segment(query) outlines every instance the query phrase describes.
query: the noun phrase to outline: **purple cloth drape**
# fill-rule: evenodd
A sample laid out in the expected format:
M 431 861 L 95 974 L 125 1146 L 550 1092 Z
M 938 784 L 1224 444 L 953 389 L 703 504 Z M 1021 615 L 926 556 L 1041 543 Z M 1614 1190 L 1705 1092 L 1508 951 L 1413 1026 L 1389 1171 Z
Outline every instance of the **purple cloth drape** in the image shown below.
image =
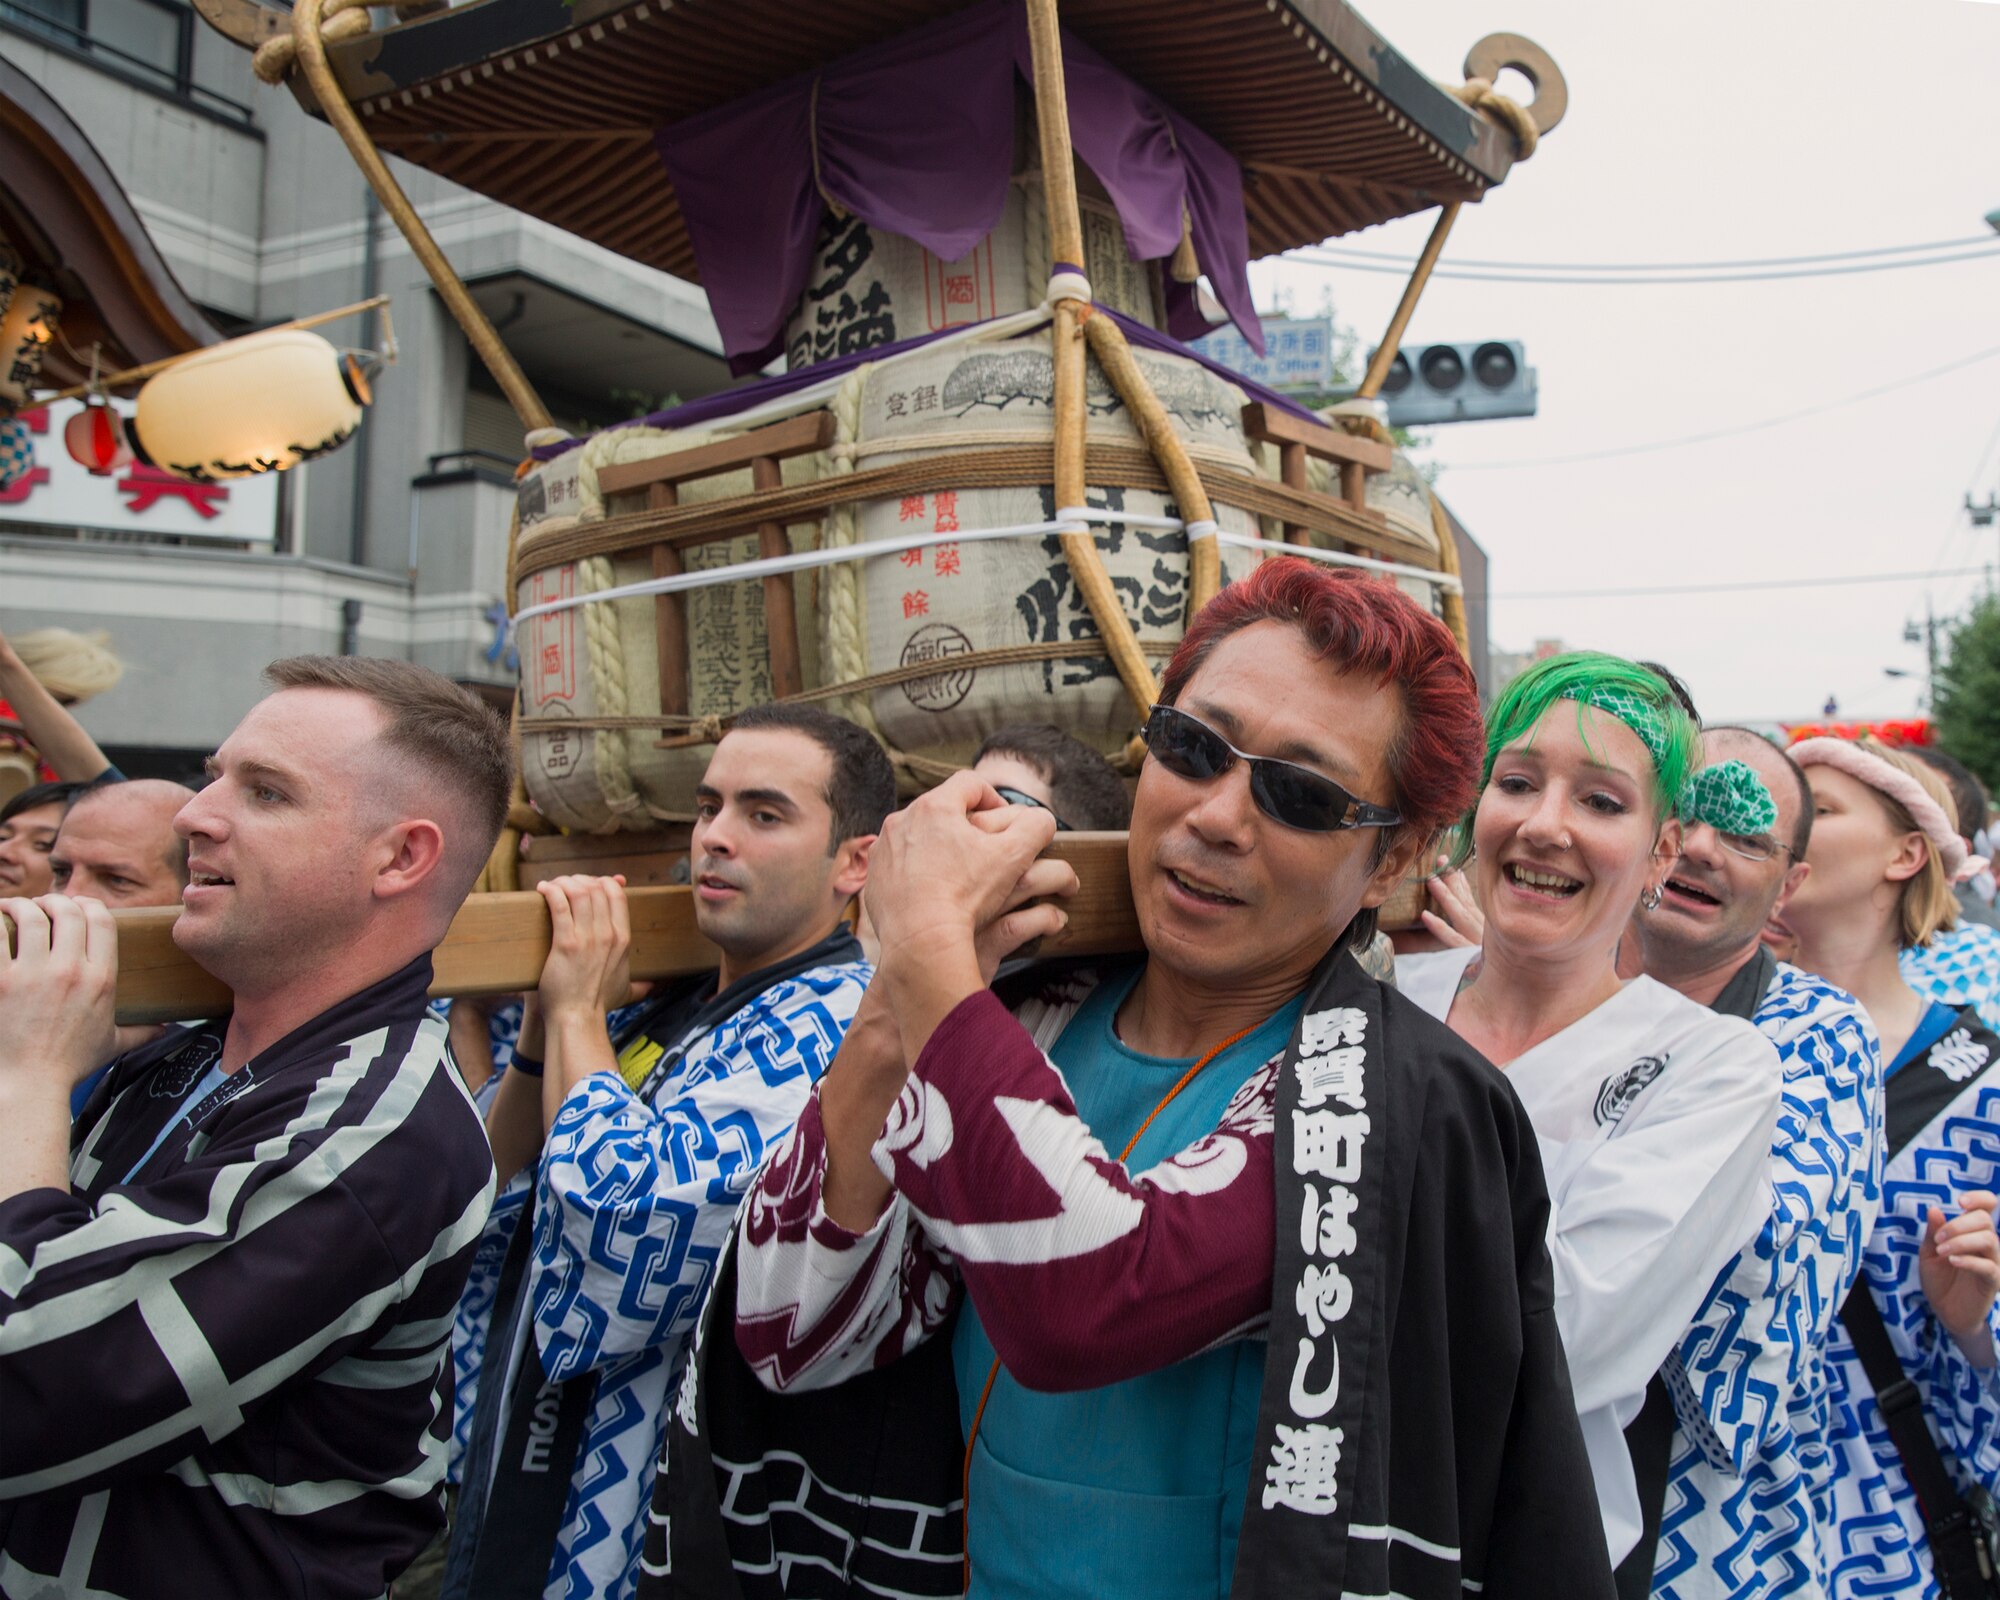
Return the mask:
M 954 327 L 816 363 L 811 367 L 734 386 L 620 426 L 643 426 L 667 429 L 687 429 L 707 425 L 839 375 L 865 363 L 877 362 L 966 330 Z M 1110 308 L 1098 304 L 1096 313 L 1112 318 L 1136 346 L 1190 360 L 1242 388 L 1250 398 L 1313 423 L 1321 419 L 1289 397 L 1247 377 L 1199 351 Z M 571 439 L 536 447 L 531 454 L 539 461 L 554 460 L 584 441 Z
M 1012 173 L 1015 77 L 1032 75 L 1024 8 L 1014 0 L 993 0 L 655 133 L 655 145 L 670 178 L 733 371 L 755 372 L 781 352 L 785 323 L 805 286 L 826 197 L 874 227 L 914 239 L 942 260 L 959 260 L 999 223 Z M 1072 141 L 1114 201 L 1134 255 L 1145 261 L 1168 256 L 1179 242 L 1184 203 L 1199 261 L 1221 303 L 1255 349 L 1264 348 L 1247 278 L 1247 232 L 1240 167 L 1228 152 L 1065 31 L 1062 37 Z M 1170 327 L 1185 338 L 1206 331 L 1187 286 L 1170 287 Z

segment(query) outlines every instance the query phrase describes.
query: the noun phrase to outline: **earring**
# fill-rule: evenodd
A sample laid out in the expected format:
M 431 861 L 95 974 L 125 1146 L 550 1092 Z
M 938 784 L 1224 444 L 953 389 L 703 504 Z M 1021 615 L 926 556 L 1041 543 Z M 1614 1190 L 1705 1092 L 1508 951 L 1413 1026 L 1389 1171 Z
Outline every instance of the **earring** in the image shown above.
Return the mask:
M 1649 885 L 1642 893 L 1638 903 L 1641 909 L 1648 912 L 1656 910 L 1663 901 L 1663 885 Z

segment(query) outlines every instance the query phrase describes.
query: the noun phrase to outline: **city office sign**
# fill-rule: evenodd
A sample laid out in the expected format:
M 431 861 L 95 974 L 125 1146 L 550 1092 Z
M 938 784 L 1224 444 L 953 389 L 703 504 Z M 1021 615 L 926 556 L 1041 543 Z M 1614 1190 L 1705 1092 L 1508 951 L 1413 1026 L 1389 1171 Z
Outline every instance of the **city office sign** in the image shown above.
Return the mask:
M 65 402 L 20 412 L 34 446 L 34 466 L 0 492 L 0 525 L 21 524 L 270 545 L 275 541 L 279 487 L 276 474 L 217 483 L 196 483 L 135 462 L 98 477 L 72 458 L 62 439 L 65 425 L 82 408 L 80 402 Z
M 1325 390 L 1333 382 L 1333 330 L 1331 318 L 1271 318 L 1260 320 L 1267 354 L 1258 357 L 1242 334 L 1232 328 L 1214 332 L 1192 342 L 1193 349 L 1241 375 L 1271 388 Z

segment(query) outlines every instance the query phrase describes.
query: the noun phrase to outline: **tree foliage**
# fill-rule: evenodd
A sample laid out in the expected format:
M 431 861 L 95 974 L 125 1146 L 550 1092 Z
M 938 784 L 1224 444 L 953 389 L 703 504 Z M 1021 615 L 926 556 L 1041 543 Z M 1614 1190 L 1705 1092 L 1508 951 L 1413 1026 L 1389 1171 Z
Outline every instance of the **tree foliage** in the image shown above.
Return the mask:
M 1978 774 L 1990 789 L 2000 792 L 2000 598 L 1988 597 L 1977 602 L 1968 617 L 1951 634 L 1948 660 L 1939 668 L 1934 687 L 1933 722 L 1939 744 Z

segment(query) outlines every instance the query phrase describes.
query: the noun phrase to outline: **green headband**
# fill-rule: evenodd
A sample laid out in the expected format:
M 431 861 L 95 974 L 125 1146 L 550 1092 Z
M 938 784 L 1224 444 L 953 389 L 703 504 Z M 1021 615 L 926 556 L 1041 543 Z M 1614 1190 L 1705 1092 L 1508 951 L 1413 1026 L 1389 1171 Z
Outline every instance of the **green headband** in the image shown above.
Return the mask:
M 1724 834 L 1751 835 L 1768 832 L 1777 821 L 1777 808 L 1763 780 L 1742 760 L 1730 760 L 1701 768 L 1691 776 L 1680 795 L 1676 809 L 1684 823 L 1706 823 Z
M 1615 717 L 1631 729 L 1649 751 L 1656 772 L 1663 771 L 1668 764 L 1669 736 L 1666 718 L 1659 707 L 1630 690 L 1608 685 L 1575 688 L 1565 691 L 1562 697 L 1588 704 Z

